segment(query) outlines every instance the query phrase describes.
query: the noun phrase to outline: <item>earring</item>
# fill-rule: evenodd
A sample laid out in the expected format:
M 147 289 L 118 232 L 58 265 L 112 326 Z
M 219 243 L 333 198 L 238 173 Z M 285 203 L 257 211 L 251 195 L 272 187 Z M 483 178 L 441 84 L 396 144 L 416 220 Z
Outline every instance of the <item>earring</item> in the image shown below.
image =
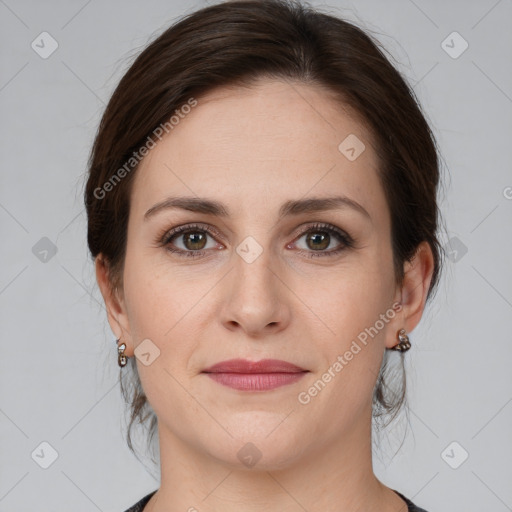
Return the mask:
M 399 343 L 391 348 L 393 350 L 404 352 L 410 349 L 411 347 L 410 341 L 405 329 L 401 329 L 397 332 L 397 336 L 399 340 Z
M 124 367 L 127 363 L 127 358 L 124 353 L 124 352 L 126 348 L 126 344 L 123 342 L 122 344 L 118 345 L 118 364 L 121 368 Z M 121 340 L 117 338 L 116 343 L 117 343 Z

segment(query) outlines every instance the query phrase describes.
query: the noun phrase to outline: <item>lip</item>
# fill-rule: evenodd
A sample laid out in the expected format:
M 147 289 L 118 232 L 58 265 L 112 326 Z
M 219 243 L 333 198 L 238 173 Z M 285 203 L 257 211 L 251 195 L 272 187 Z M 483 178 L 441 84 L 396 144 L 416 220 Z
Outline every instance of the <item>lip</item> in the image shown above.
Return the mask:
M 274 359 L 265 359 L 258 361 L 251 361 L 244 359 L 232 359 L 230 360 L 222 361 L 204 370 L 205 373 L 238 373 L 251 374 L 274 373 L 294 373 L 305 372 L 306 370 L 300 367 L 286 361 Z
M 254 362 L 242 359 L 233 359 L 217 363 L 202 372 L 218 383 L 238 390 L 247 391 L 265 391 L 293 383 L 301 379 L 309 371 L 285 361 L 272 359 L 265 359 L 260 361 Z

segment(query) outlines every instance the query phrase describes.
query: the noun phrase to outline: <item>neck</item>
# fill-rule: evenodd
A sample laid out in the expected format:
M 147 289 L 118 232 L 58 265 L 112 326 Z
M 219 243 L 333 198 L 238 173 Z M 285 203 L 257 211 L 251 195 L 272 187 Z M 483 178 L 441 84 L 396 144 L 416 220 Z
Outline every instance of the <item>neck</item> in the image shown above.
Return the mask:
M 276 510 L 287 512 L 299 512 L 320 510 L 361 512 L 397 510 L 406 511 L 403 500 L 375 477 L 372 466 L 371 435 L 371 416 L 348 432 L 344 432 L 336 438 L 312 443 L 308 449 L 300 450 L 300 456 L 285 463 L 259 463 L 248 469 L 240 464 L 226 462 L 210 456 L 159 425 L 161 473 L 161 487 L 145 507 L 144 512 L 219 512 L 232 512 L 236 511 L 253 512 Z

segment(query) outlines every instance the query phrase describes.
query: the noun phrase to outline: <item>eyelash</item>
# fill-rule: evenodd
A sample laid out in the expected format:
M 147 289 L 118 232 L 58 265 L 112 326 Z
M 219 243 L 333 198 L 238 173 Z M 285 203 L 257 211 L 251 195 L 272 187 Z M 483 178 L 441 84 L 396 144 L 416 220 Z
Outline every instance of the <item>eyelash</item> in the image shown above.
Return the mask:
M 195 251 L 189 250 L 175 249 L 168 247 L 172 239 L 181 234 L 204 232 L 213 237 L 217 237 L 222 238 L 217 231 L 209 226 L 201 224 L 191 224 L 189 225 L 179 226 L 158 236 L 159 246 L 165 247 L 169 252 L 177 254 L 180 257 L 188 257 L 195 258 L 203 256 L 209 250 L 199 250 Z M 320 231 L 329 233 L 330 235 L 334 234 L 342 244 L 340 248 L 328 251 L 307 251 L 300 249 L 297 251 L 301 254 L 308 253 L 308 258 L 321 257 L 331 257 L 337 255 L 346 249 L 354 247 L 354 240 L 349 235 L 332 225 L 324 223 L 315 223 L 300 233 L 296 239 L 297 240 L 306 234 L 313 232 Z

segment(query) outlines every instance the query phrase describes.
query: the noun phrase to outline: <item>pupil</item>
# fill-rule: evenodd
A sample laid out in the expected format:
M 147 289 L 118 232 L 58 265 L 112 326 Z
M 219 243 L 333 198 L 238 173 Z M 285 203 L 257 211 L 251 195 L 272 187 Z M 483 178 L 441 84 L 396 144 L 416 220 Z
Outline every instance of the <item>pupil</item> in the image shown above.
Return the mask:
M 308 236 L 308 241 L 312 241 L 312 239 L 315 243 L 317 241 L 321 242 L 323 241 L 324 243 L 315 247 L 312 248 L 315 249 L 325 249 L 329 244 L 329 235 L 321 234 L 323 235 L 314 234 Z
M 329 235 L 316 233 L 308 236 L 307 238 L 308 242 L 313 242 L 313 249 L 316 250 L 321 249 L 325 249 L 329 244 Z M 191 249 L 201 249 L 204 247 L 204 243 L 205 239 L 204 234 L 194 233 L 190 234 L 185 234 L 186 241 L 191 243 L 194 247 L 188 247 Z M 199 243 L 199 247 L 195 246 Z
M 185 235 L 186 240 L 189 241 L 191 240 L 191 245 L 192 243 L 193 247 L 188 247 L 191 249 L 201 249 L 204 247 L 204 243 L 205 239 L 204 234 L 194 233 L 190 234 Z M 199 243 L 201 245 L 198 247 L 194 246 Z M 202 240 L 203 244 L 200 243 Z

